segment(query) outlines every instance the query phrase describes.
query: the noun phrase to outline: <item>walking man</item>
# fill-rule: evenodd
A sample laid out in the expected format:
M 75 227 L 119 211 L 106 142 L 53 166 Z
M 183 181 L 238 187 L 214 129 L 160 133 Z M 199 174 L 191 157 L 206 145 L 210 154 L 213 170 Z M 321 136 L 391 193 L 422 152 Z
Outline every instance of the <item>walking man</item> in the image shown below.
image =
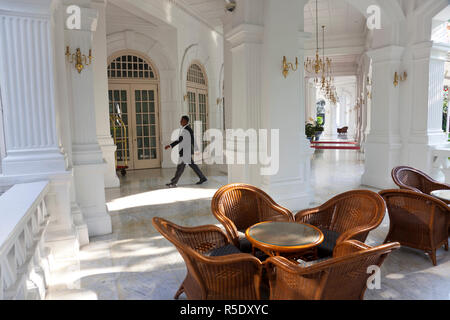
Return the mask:
M 207 181 L 207 179 L 197 165 L 193 161 L 194 148 L 195 144 L 193 131 L 189 124 L 190 120 L 188 116 L 183 116 L 180 122 L 181 127 L 179 136 L 178 140 L 165 147 L 166 150 L 170 148 L 174 148 L 175 146 L 179 145 L 179 155 L 180 157 L 175 176 L 167 186 L 170 188 L 176 188 L 179 180 L 184 172 L 186 165 L 189 165 L 194 171 L 201 180 L 196 185 L 201 185 Z

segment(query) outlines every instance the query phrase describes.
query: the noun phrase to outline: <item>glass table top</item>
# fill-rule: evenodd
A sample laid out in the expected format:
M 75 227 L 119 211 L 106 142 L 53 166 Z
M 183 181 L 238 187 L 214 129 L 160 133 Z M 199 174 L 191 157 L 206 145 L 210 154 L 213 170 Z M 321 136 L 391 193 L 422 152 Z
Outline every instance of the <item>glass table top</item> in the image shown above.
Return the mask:
M 268 223 L 263 223 L 250 227 L 247 232 L 248 236 L 257 241 L 271 246 L 288 247 L 293 247 L 306 246 L 317 243 L 323 238 L 323 234 L 317 229 L 309 225 L 290 222 L 266 222 Z
M 450 201 L 450 190 L 436 190 L 432 192 L 431 191 L 431 195 L 435 197 L 446 201 Z

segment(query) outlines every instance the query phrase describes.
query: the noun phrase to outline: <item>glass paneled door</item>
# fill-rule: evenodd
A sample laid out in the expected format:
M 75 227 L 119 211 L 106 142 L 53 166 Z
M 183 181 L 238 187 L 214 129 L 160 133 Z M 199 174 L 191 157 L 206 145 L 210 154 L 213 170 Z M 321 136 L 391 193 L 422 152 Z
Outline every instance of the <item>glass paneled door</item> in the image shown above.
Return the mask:
M 196 121 L 201 122 L 202 138 L 208 127 L 208 123 L 207 100 L 208 98 L 206 90 L 200 89 L 188 88 L 188 99 L 189 115 L 191 122 L 192 129 L 195 130 L 194 126 Z M 203 141 L 203 147 L 202 151 L 204 151 L 208 143 L 207 141 Z M 195 138 L 200 140 L 198 137 Z
M 141 169 L 160 168 L 160 157 L 159 128 L 158 93 L 157 84 L 147 84 L 143 85 L 135 84 L 110 84 L 109 92 L 110 102 L 110 113 L 115 112 L 117 115 L 117 106 L 121 106 L 122 119 L 127 127 L 128 153 L 128 165 L 130 169 Z M 117 157 L 119 166 L 123 162 L 125 155 L 123 143 L 117 143 Z

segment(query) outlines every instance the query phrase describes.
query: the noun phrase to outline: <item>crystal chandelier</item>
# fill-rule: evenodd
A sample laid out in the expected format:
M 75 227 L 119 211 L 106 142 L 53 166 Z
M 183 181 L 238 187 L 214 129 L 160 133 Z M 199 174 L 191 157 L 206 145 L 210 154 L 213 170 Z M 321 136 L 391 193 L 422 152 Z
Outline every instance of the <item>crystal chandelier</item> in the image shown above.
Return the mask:
M 315 83 L 320 86 L 320 89 L 327 99 L 335 105 L 339 100 L 334 84 L 334 80 L 332 72 L 332 60 L 325 56 L 325 26 L 322 26 L 323 38 L 323 66 L 321 80 L 315 79 Z
M 314 59 L 307 58 L 304 64 L 305 72 L 318 75 L 322 72 L 323 74 L 324 67 L 324 63 L 320 57 L 319 52 L 319 37 L 318 32 L 319 34 L 318 21 L 318 0 L 316 0 L 316 54 Z

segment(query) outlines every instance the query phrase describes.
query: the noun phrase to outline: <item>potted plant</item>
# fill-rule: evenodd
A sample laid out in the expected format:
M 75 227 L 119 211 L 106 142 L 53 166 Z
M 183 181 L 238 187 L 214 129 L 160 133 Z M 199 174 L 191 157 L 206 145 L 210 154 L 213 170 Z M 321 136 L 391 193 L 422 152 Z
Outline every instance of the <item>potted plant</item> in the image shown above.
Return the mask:
M 315 141 L 319 141 L 320 137 L 324 131 L 323 122 L 323 118 L 319 117 L 318 117 L 316 122 L 315 120 L 314 129 Z
M 306 123 L 305 128 L 305 133 L 308 139 L 312 142 L 315 136 L 315 125 L 311 123 Z

